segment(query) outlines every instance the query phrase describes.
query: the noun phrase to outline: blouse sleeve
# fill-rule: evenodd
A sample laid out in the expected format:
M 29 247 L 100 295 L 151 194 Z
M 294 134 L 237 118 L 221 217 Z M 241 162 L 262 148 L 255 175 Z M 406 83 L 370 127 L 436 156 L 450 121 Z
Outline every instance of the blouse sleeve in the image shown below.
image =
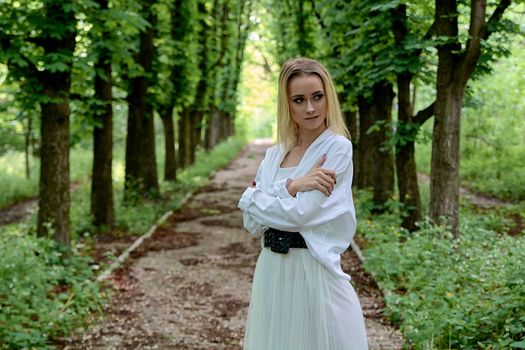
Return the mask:
M 246 229 L 249 232 L 256 236 L 258 236 L 262 234 L 262 225 L 258 222 L 257 222 L 253 216 L 246 211 L 243 211 L 243 225 Z M 265 159 L 263 159 L 260 164 L 256 174 L 255 180 L 256 184 L 260 183 L 261 179 L 262 168 L 264 160 Z
M 320 191 L 314 190 L 297 193 L 296 197 L 288 196 L 283 198 L 277 195 L 263 192 L 258 188 L 249 188 L 245 190 L 239 202 L 238 206 L 243 212 L 248 214 L 260 224 L 287 231 L 302 231 L 321 224 L 331 221 L 339 216 L 352 210 L 348 201 L 353 173 L 351 152 L 329 155 L 322 168 L 335 170 L 337 182 L 331 195 L 327 196 Z

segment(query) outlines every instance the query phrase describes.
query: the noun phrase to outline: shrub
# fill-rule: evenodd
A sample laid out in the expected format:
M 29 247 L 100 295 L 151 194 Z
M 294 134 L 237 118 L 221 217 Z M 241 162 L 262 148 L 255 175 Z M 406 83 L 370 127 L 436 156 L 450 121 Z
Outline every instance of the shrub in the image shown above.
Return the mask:
M 80 256 L 47 238 L 38 238 L 31 235 L 9 234 L 4 230 L 0 246 L 0 348 L 7 349 L 32 348 L 45 349 L 50 348 L 50 339 L 66 334 L 73 329 L 83 324 L 86 315 L 101 308 L 103 299 L 98 286 L 92 279 L 93 275 L 90 265 L 91 259 L 85 256 Z
M 459 239 L 455 240 L 447 229 L 431 225 L 428 220 L 420 223 L 421 230 L 413 234 L 399 229 L 397 219 L 393 214 L 382 215 L 372 219 L 366 210 L 367 203 L 359 203 L 357 207 L 360 220 L 359 232 L 364 235 L 367 247 L 364 253 L 366 259 L 364 268 L 373 274 L 381 287 L 388 291 L 386 298 L 386 313 L 394 321 L 398 323 L 409 345 L 416 349 L 500 349 L 520 346 L 520 342 L 525 340 L 525 275 L 522 270 L 525 265 L 525 236 L 510 237 L 488 228 L 494 226 L 494 221 L 478 215 L 463 213 Z M 370 198 L 360 194 L 359 201 L 366 201 Z

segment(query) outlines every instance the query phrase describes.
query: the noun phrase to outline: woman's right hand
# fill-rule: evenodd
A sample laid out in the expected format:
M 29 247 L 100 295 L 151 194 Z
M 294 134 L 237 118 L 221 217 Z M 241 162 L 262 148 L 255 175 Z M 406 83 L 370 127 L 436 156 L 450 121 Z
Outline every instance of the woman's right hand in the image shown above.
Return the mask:
M 336 182 L 336 178 L 335 171 L 322 168 L 322 166 L 326 160 L 327 156 L 325 154 L 307 175 L 288 182 L 287 187 L 290 194 L 295 197 L 298 192 L 303 192 L 313 190 L 319 190 L 328 197 L 332 192 Z

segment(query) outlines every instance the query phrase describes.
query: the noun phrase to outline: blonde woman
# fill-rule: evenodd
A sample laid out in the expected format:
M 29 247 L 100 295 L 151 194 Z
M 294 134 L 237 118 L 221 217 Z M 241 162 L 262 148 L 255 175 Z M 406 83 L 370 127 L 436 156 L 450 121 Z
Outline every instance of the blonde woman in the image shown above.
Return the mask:
M 297 57 L 285 63 L 280 72 L 278 91 L 278 135 L 277 144 L 269 148 L 258 169 L 255 181 L 243 193 L 238 206 L 243 212 L 244 227 L 251 233 L 261 237 L 262 249 L 255 268 L 244 343 L 245 350 L 367 350 L 367 338 L 362 311 L 357 295 L 349 282 L 350 276 L 342 271 L 339 257 L 349 246 L 356 229 L 356 220 L 351 188 L 353 171 L 352 158 L 352 143 L 342 117 L 335 89 L 329 73 L 318 61 Z

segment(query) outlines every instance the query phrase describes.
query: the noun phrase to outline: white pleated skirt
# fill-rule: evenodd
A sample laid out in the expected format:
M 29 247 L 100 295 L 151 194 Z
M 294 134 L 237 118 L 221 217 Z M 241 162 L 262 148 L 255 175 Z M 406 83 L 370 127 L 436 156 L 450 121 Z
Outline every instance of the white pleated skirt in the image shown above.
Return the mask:
M 273 253 L 269 248 L 262 248 L 256 265 L 248 314 L 244 342 L 244 350 L 364 350 L 368 349 L 366 332 L 362 310 L 353 286 L 346 280 L 336 277 L 312 257 L 308 249 L 293 248 L 286 254 Z

